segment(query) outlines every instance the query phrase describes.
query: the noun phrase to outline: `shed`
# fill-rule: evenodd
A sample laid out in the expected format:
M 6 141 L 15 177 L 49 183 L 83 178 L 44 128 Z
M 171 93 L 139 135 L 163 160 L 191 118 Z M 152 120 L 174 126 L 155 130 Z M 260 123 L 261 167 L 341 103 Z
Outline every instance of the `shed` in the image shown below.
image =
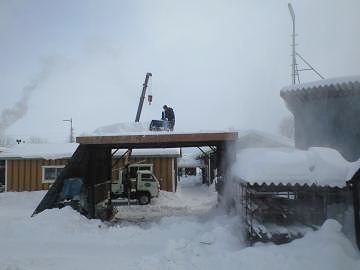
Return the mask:
M 159 133 L 103 136 L 89 136 L 77 137 L 77 141 L 80 145 L 72 156 L 69 163 L 56 179 L 54 183 L 33 213 L 34 216 L 46 209 L 58 207 L 61 200 L 62 190 L 66 179 L 77 177 L 83 179 L 83 187 L 81 193 L 81 204 L 78 210 L 89 218 L 97 218 L 110 219 L 113 213 L 113 207 L 110 195 L 111 193 L 111 177 L 113 164 L 112 163 L 112 157 L 114 153 L 122 149 L 129 149 L 129 153 L 135 149 L 164 148 L 192 147 L 207 146 L 215 146 L 216 148 L 219 175 L 226 177 L 228 174 L 228 169 L 235 159 L 234 144 L 238 135 L 236 132 L 202 132 L 200 133 Z
M 16 145 L 4 152 L 0 153 L 0 170 L 2 162 L 4 165 L 4 177 L 5 191 L 25 191 L 46 190 L 52 184 L 63 169 L 69 162 L 71 157 L 79 145 L 76 143 L 66 143 L 62 144 L 20 144 Z M 178 157 L 180 157 L 180 148 L 162 148 L 158 149 L 135 149 L 131 158 L 131 163 L 139 163 L 143 165 L 149 165 L 159 179 L 161 179 L 161 189 L 169 191 L 175 191 L 176 171 L 176 162 Z M 123 165 L 123 161 L 116 162 L 124 154 L 125 150 L 119 150 L 113 156 L 113 161 L 114 165 L 112 175 L 113 179 L 118 177 L 119 169 Z
M 352 164 L 344 159 L 335 149 L 313 147 L 307 151 L 290 148 L 260 148 L 246 149 L 237 153 L 237 160 L 232 169 L 233 182 L 228 188 L 232 202 L 243 213 L 247 228 L 247 233 L 251 241 L 272 241 L 278 243 L 284 243 L 296 238 L 303 236 L 306 231 L 315 229 L 327 219 L 343 215 L 351 203 L 351 197 L 346 182 L 352 170 Z

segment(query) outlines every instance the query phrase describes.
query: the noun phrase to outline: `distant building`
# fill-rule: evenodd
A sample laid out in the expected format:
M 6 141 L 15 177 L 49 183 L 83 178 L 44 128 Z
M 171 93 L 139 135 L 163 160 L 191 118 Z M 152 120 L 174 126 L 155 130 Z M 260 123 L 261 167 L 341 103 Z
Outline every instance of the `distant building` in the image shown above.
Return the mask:
M 349 77 L 321 80 L 314 82 L 294 85 L 283 88 L 280 94 L 285 101 L 288 108 L 294 115 L 295 129 L 295 146 L 300 149 L 307 149 L 313 146 L 329 147 L 338 150 L 347 160 L 352 161 L 359 159 L 360 155 L 360 76 L 355 77 Z
M 24 191 L 47 190 L 54 181 L 61 171 L 67 164 L 78 146 L 76 143 L 54 144 L 25 144 L 14 145 L 6 151 L 0 153 L 0 180 L 2 179 L 5 186 L 5 191 Z M 176 191 L 176 186 L 177 160 L 180 156 L 180 148 L 175 148 L 169 149 L 133 149 L 130 161 L 137 164 L 142 167 L 152 170 L 160 181 L 161 189 L 168 191 Z M 119 170 L 123 165 L 123 161 L 115 162 L 124 154 L 125 150 L 118 150 L 113 158 L 113 178 L 118 178 Z

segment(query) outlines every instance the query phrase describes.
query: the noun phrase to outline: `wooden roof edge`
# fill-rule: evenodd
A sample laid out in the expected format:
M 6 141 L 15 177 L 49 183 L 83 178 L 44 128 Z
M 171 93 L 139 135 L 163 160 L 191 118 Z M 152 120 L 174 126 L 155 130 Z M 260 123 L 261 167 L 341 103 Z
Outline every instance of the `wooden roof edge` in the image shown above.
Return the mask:
M 158 134 L 145 134 L 123 135 L 117 135 L 95 136 L 81 136 L 76 138 L 76 142 L 82 144 L 136 144 L 159 143 L 173 143 L 190 142 L 223 141 L 233 141 L 237 140 L 238 136 L 238 132 L 210 132 L 206 133 L 180 133 Z

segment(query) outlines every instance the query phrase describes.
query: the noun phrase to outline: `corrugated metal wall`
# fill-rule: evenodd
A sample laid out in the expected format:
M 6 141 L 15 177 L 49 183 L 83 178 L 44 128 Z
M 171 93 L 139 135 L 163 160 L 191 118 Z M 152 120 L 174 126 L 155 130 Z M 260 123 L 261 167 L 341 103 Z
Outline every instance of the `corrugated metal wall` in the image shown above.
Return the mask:
M 26 191 L 47 190 L 51 184 L 48 183 L 42 183 L 42 166 L 57 165 L 66 165 L 70 159 L 50 160 L 27 159 L 25 160 L 7 160 L 7 191 Z M 173 191 L 172 182 L 173 184 L 172 162 L 173 158 L 161 158 L 157 157 L 151 158 L 132 158 L 130 163 L 135 163 L 140 161 L 144 161 L 143 164 L 153 164 L 154 173 L 159 180 L 160 181 L 161 189 L 167 191 Z M 118 176 L 118 169 L 123 166 L 123 161 L 120 161 L 113 169 L 112 176 L 115 180 Z

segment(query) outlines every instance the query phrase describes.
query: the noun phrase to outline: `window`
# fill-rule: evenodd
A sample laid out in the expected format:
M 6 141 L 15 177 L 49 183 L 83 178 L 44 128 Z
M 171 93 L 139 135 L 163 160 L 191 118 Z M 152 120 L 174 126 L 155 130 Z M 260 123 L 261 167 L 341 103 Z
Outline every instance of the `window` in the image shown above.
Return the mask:
M 155 181 L 152 175 L 150 174 L 142 174 L 142 181 L 146 181 L 153 182 Z
M 129 174 L 130 178 L 136 178 L 137 176 L 137 171 L 140 170 L 147 170 L 152 172 L 153 170 L 153 164 L 134 164 L 129 166 Z
M 63 165 L 60 165 L 56 166 L 42 166 L 42 182 L 45 183 L 53 183 L 61 172 L 65 166 Z

